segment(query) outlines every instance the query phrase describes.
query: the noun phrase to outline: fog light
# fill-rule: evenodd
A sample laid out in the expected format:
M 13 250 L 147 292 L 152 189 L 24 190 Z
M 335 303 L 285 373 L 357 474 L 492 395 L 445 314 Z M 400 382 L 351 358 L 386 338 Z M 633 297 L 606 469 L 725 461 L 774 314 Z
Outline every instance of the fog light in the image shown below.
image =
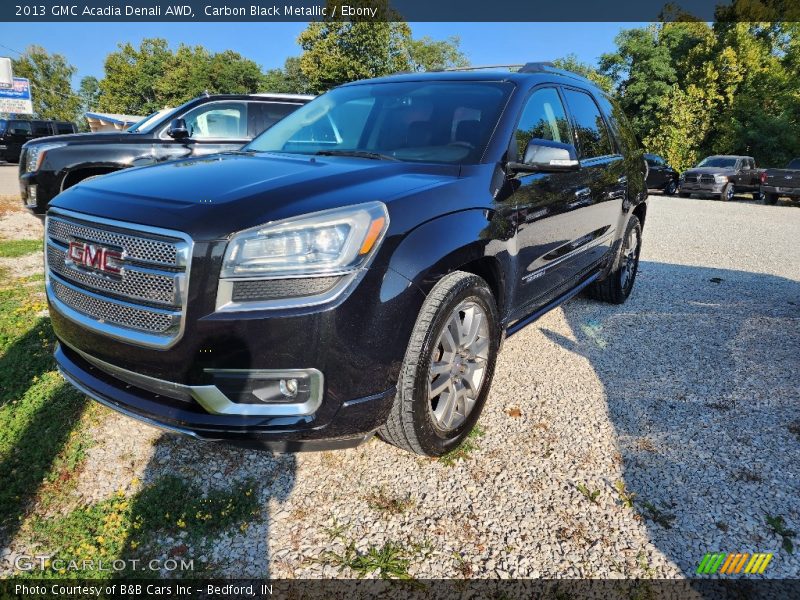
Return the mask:
M 313 399 L 319 398 L 321 391 L 321 373 L 315 369 L 274 371 L 266 370 L 205 369 L 206 373 L 212 375 L 214 385 L 232 402 L 238 404 L 301 404 Z
M 281 379 L 280 381 L 279 388 L 282 394 L 288 398 L 294 398 L 297 396 L 298 388 L 298 383 L 297 379 Z
M 27 192 L 27 197 L 31 204 L 36 204 L 37 198 L 37 185 L 29 185 Z

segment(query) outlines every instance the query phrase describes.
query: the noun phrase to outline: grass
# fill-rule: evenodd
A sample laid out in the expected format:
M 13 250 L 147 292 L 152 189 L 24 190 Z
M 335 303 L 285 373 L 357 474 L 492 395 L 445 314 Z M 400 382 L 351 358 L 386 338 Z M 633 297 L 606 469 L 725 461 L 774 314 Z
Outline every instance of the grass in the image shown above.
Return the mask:
M 411 576 L 408 571 L 412 557 L 410 552 L 397 543 L 389 542 L 380 547 L 371 546 L 363 552 L 357 552 L 355 544 L 351 542 L 345 549 L 343 553 L 328 552 L 324 555 L 332 564 L 348 568 L 355 573 L 359 579 L 376 572 L 382 579 L 397 579 L 410 580 Z
M 620 499 L 622 505 L 628 508 L 633 508 L 636 494 L 627 490 L 624 482 L 620 480 L 617 480 L 614 485 Z
M 793 554 L 794 547 L 793 544 L 793 539 L 796 535 L 796 532 L 787 527 L 783 516 L 777 515 L 772 515 L 766 514 L 766 522 L 774 534 L 779 535 L 782 539 L 782 546 L 789 554 Z
M 476 425 L 464 440 L 458 447 L 438 458 L 438 461 L 446 466 L 451 467 L 455 465 L 460 460 L 468 460 L 473 452 L 477 451 L 480 447 L 477 442 L 479 438 L 485 435 L 485 431 L 480 427 Z
M 591 490 L 584 484 L 579 482 L 575 485 L 579 492 L 591 502 L 595 504 L 599 504 L 597 500 L 601 492 L 599 489 L 595 490 Z
M 12 279 L 6 269 L 0 270 L 0 410 L 0 531 L 10 536 L 18 527 L 40 490 L 54 489 L 67 483 L 81 462 L 91 442 L 84 430 L 77 428 L 86 407 L 85 398 L 62 380 L 55 370 L 52 355 L 55 339 L 48 320 L 40 316 L 45 306 L 43 296 L 38 287 L 19 285 L 19 280 Z
M 23 240 L 4 240 L 0 241 L 0 257 L 5 258 L 14 258 L 43 251 L 43 244 L 42 240 L 34 239 L 25 239 Z
M 75 561 L 81 566 L 84 561 L 107 562 L 120 558 L 129 559 L 138 558 L 144 565 L 152 558 L 163 557 L 164 550 L 157 548 L 158 539 L 168 535 L 182 540 L 183 544 L 172 550 L 182 553 L 186 551 L 185 544 L 202 547 L 212 536 L 236 526 L 244 530 L 249 519 L 258 514 L 257 494 L 250 483 L 243 483 L 226 490 L 212 490 L 204 494 L 199 487 L 175 476 L 166 476 L 143 488 L 131 497 L 126 497 L 122 489 L 112 497 L 92 505 L 75 509 L 67 514 L 48 518 L 34 517 L 29 525 L 32 539 L 40 547 L 54 551 L 50 559 L 53 563 Z M 44 571 L 43 575 L 53 577 L 106 577 L 108 573 L 78 569 L 74 570 Z
M 670 529 L 672 526 L 676 517 L 660 509 L 650 502 L 644 501 L 642 505 L 646 513 L 645 516 L 654 522 L 660 525 L 666 529 Z
M 404 497 L 399 497 L 390 495 L 383 486 L 366 495 L 365 499 L 370 507 L 375 510 L 392 515 L 405 513 L 415 505 L 414 501 L 408 494 Z

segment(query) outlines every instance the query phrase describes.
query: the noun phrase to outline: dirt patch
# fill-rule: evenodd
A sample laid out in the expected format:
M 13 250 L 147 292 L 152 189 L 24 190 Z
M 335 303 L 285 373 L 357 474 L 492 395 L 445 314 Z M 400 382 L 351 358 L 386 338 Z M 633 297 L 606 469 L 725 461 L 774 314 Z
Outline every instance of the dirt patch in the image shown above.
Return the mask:
M 34 253 L 12 258 L 0 258 L 0 269 L 6 269 L 13 278 L 23 278 L 35 275 L 43 271 L 43 257 L 40 251 Z
M 3 211 L 6 207 L 0 202 L 0 239 L 18 240 L 19 239 L 40 239 L 43 235 L 43 222 L 39 219 L 26 211 L 21 209 Z

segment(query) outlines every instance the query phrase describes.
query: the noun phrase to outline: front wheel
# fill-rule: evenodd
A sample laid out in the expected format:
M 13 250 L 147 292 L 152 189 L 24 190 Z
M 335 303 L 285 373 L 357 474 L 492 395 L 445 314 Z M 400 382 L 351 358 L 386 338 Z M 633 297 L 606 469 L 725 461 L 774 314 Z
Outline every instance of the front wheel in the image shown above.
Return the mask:
M 639 259 L 641 248 L 642 230 L 641 225 L 637 217 L 632 215 L 629 220 L 615 266 L 606 278 L 588 287 L 588 295 L 597 300 L 615 304 L 623 304 L 629 296 L 632 290 L 638 270 Z
M 674 196 L 678 189 L 678 185 L 675 180 L 671 180 L 666 186 L 664 190 L 664 194 L 670 196 Z
M 416 322 L 400 373 L 395 400 L 386 423 L 378 432 L 382 439 L 409 452 L 431 456 L 440 456 L 456 448 L 472 430 L 479 417 L 488 395 L 494 371 L 499 345 L 499 321 L 495 300 L 487 284 L 481 277 L 457 270 L 441 279 L 426 298 Z
M 730 201 L 734 199 L 735 193 L 735 189 L 733 183 L 727 183 L 722 189 L 720 196 L 720 200 L 726 201 Z

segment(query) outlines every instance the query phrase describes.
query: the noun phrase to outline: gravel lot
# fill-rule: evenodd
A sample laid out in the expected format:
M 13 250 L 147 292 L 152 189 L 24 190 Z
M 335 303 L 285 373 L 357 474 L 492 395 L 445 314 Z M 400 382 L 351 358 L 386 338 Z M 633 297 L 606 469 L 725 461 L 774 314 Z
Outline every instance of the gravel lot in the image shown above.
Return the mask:
M 312 577 L 352 575 L 329 552 L 342 554 L 351 541 L 359 551 L 391 542 L 401 546 L 411 562 L 409 573 L 416 577 L 679 577 L 692 575 L 705 552 L 775 552 L 766 577 L 800 577 L 800 553 L 788 554 L 765 522 L 765 514 L 784 516 L 788 528 L 800 532 L 800 389 L 796 380 L 800 343 L 800 208 L 784 204 L 773 208 L 743 201 L 731 203 L 655 196 L 645 225 L 643 260 L 634 293 L 624 307 L 610 306 L 579 298 L 554 311 L 505 342 L 473 452 L 451 465 L 406 454 L 377 440 L 353 450 L 299 455 L 274 455 L 205 444 L 168 435 L 109 411 L 93 433 L 96 440 L 71 501 L 76 504 L 104 499 L 120 488 L 130 491 L 167 473 L 184 475 L 208 490 L 251 478 L 260 483 L 261 516 L 244 531 L 237 529 L 221 536 L 203 556 L 186 554 L 228 576 Z M 8 573 L 14 554 L 31 550 L 18 538 L 0 560 L 0 575 Z M 164 554 L 181 540 L 164 539 Z
M 5 163 L 0 163 L 0 197 L 5 196 L 18 196 L 19 192 L 18 173 L 18 165 Z

